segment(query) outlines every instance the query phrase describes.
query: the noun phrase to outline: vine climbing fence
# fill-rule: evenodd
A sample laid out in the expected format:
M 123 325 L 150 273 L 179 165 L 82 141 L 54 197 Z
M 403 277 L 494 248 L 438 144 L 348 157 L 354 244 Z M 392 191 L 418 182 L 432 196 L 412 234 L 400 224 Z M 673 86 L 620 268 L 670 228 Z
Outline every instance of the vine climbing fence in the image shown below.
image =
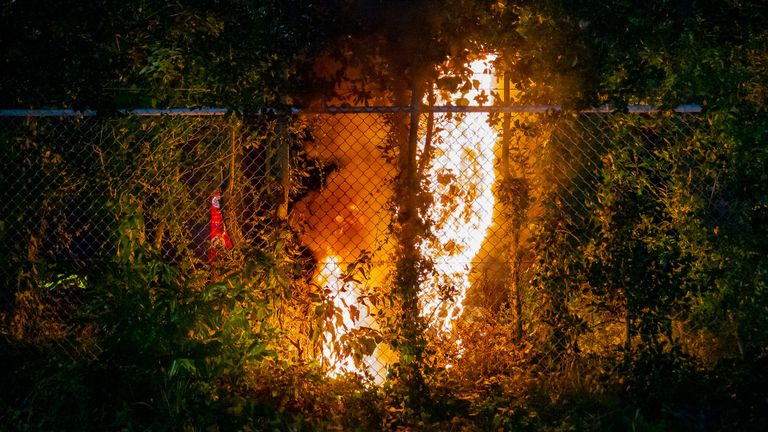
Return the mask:
M 237 117 L 221 111 L 139 111 L 110 116 L 64 111 L 5 112 L 0 119 L 0 244 L 2 285 L 0 336 L 15 344 L 55 350 L 96 362 L 121 323 L 119 315 L 104 325 L 104 311 L 139 290 L 147 295 L 127 303 L 138 329 L 174 321 L 178 310 L 213 301 L 231 316 L 241 316 L 240 331 L 259 335 L 258 353 L 294 361 L 318 361 L 330 374 L 357 373 L 382 383 L 407 354 L 401 329 L 403 294 L 395 284 L 402 248 L 404 170 L 414 176 L 415 246 L 420 255 L 418 300 L 421 349 L 416 354 L 427 379 L 458 368 L 470 375 L 520 370 L 522 364 L 552 365 L 594 356 L 621 359 L 636 351 L 680 349 L 706 363 L 741 355 L 765 341 L 742 326 L 757 310 L 725 302 L 724 274 L 715 269 L 720 242 L 753 236 L 754 220 L 767 204 L 734 195 L 729 180 L 728 147 L 718 142 L 704 116 L 692 108 L 665 112 L 639 107 L 626 112 L 567 112 L 551 108 L 427 108 L 418 113 L 413 158 L 406 158 L 410 110 L 389 107 Z M 207 322 L 204 316 L 186 338 L 221 336 L 231 321 Z M 740 286 L 765 287 L 765 275 L 743 271 Z

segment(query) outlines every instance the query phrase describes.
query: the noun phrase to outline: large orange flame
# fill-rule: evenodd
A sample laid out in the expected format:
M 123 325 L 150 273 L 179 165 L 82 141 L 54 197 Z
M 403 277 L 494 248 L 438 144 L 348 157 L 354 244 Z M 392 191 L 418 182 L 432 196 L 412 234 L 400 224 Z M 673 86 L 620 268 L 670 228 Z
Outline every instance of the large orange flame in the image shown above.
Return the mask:
M 453 321 L 463 312 L 463 302 L 470 284 L 468 276 L 473 259 L 480 249 L 491 223 L 494 201 L 492 186 L 495 180 L 493 165 L 497 131 L 484 120 L 470 122 L 467 118 L 443 116 L 433 138 L 430 160 L 425 173 L 425 179 L 436 201 L 427 214 L 433 230 L 434 238 L 419 245 L 420 253 L 434 259 L 436 273 L 423 285 L 420 295 L 421 312 L 433 328 L 446 332 L 451 330 Z M 341 257 L 330 253 L 319 262 L 321 270 L 315 281 L 323 288 L 335 311 L 331 320 L 332 328 L 323 335 L 323 356 L 332 376 L 348 373 L 368 373 L 379 383 L 383 381 L 387 359 L 393 355 L 380 345 L 372 355 L 363 358 L 363 365 L 358 367 L 351 356 L 344 354 L 342 340 L 354 330 L 365 326 L 376 328 L 376 322 L 359 299 L 363 288 L 357 282 L 345 281 Z M 494 77 L 488 72 L 494 57 L 489 56 L 469 64 L 473 74 L 471 79 L 475 84 L 469 93 L 451 95 L 451 99 L 462 97 L 472 100 L 484 92 L 487 96 L 493 91 Z

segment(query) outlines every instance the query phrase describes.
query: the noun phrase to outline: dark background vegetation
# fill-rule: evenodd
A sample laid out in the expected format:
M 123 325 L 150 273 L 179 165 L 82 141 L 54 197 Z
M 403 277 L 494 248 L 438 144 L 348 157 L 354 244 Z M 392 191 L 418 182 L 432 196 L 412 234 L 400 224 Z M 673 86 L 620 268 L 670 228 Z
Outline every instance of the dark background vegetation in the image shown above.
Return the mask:
M 550 327 L 543 342 L 521 340 L 502 309 L 475 340 L 469 334 L 464 366 L 449 372 L 431 368 L 427 360 L 439 350 L 414 334 L 419 322 L 394 328 L 399 352 L 414 354 L 413 363 L 398 367 L 384 388 L 371 387 L 353 377 L 331 380 L 314 363 L 290 358 L 272 349 L 283 336 L 268 318 L 295 295 L 292 283 L 303 277 L 287 226 L 276 226 L 260 244 L 240 258 L 241 271 L 218 281 L 195 278 L 195 273 L 138 238 L 145 227 L 141 206 L 131 199 L 147 191 L 114 191 L 125 165 L 158 175 L 157 161 L 122 154 L 115 140 L 115 167 L 104 166 L 94 182 L 110 192 L 95 218 L 110 220 L 115 233 L 105 242 L 110 259 L 77 272 L 80 279 L 62 283 L 89 288 L 72 318 L 94 326 L 95 334 L 76 334 L 74 344 L 99 343 L 96 357 L 74 357 L 13 333 L 21 321 L 41 320 L 34 293 L 18 282 L 73 272 L 59 263 L 34 261 L 28 239 L 11 238 L 12 228 L 36 221 L 29 210 L 48 203 L 3 202 L 0 224 L 4 275 L 17 275 L 2 283 L 3 332 L 0 342 L 0 430 L 420 430 L 764 430 L 768 425 L 768 257 L 768 114 L 768 7 L 763 1 L 373 1 L 51 1 L 3 1 L 0 14 L 0 108 L 74 107 L 99 109 L 104 115 L 117 108 L 224 106 L 244 117 L 272 107 L 274 120 L 291 123 L 281 110 L 334 102 L 360 104 L 375 97 L 401 104 L 435 84 L 451 90 L 467 77 L 466 60 L 486 50 L 498 53 L 497 67 L 519 91 L 515 104 L 558 104 L 570 108 L 608 105 L 620 111 L 630 104 L 650 104 L 666 109 L 693 102 L 703 108 L 690 139 L 678 142 L 655 141 L 606 149 L 579 218 L 555 206 L 546 207 L 532 240 L 537 256 L 532 285 L 541 299 L 539 312 Z M 50 180 L 59 175 L 42 150 L 4 130 L 2 156 L 12 169 L 2 173 L 2 198 L 11 197 L 10 180 L 50 170 Z M 577 339 L 590 315 L 624 318 L 630 338 L 621 350 L 600 355 L 581 355 Z M 617 120 L 608 134 L 652 135 L 656 119 Z M 682 317 L 708 334 L 709 340 L 681 340 L 673 331 L 673 317 Z M 406 262 L 394 282 L 406 288 L 392 294 L 407 307 L 413 277 Z M 62 150 L 62 158 L 72 165 L 97 164 Z M 276 136 L 272 125 L 253 125 L 254 136 Z M 171 198 L 167 183 L 152 192 L 160 199 Z M 318 73 L 318 64 L 336 64 L 330 73 Z M 280 132 L 294 140 L 301 133 L 286 127 Z M 658 156 L 650 164 L 641 156 L 649 150 Z M 125 119 L 124 131 L 142 127 Z M 69 191 L 91 196 L 74 185 Z

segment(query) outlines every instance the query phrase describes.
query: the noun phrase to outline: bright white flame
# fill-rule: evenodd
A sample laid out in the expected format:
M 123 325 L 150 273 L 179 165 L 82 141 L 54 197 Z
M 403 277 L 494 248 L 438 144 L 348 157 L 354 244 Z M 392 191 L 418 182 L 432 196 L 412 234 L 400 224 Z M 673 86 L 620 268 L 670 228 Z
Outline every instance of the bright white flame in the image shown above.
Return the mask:
M 323 287 L 335 310 L 331 321 L 332 329 L 323 334 L 323 357 L 328 363 L 331 376 L 337 376 L 346 373 L 362 373 L 361 369 L 357 367 L 351 355 L 345 355 L 341 353 L 344 337 L 354 330 L 365 326 L 374 327 L 373 317 L 369 316 L 367 308 L 360 300 L 361 288 L 359 283 L 352 281 L 344 281 L 344 276 L 339 257 L 330 254 L 320 262 L 321 271 L 317 278 L 318 285 Z M 372 355 L 363 357 L 364 368 L 374 379 L 378 383 L 382 382 L 385 375 L 384 369 L 386 364 L 379 359 L 378 350 Z
M 328 256 L 320 262 L 321 270 L 317 282 L 325 291 L 331 300 L 334 310 L 331 320 L 333 331 L 329 331 L 324 334 L 323 355 L 330 365 L 332 374 L 337 375 L 346 372 L 357 372 L 356 368 L 351 357 L 345 357 L 339 354 L 340 339 L 357 326 L 359 320 L 353 318 L 349 305 L 355 305 L 357 301 L 354 297 L 355 288 L 353 282 L 344 282 L 339 260 L 337 256 Z
M 493 186 L 495 179 L 494 164 L 494 148 L 498 138 L 497 131 L 487 123 L 485 118 L 472 118 L 468 115 L 441 119 L 432 139 L 433 152 L 428 172 L 424 173 L 435 201 L 426 215 L 432 225 L 434 239 L 423 241 L 420 246 L 421 254 L 433 258 L 435 269 L 434 279 L 426 281 L 420 293 L 421 310 L 423 315 L 433 327 L 446 332 L 451 330 L 453 321 L 463 312 L 463 302 L 470 284 L 468 276 L 473 258 L 480 249 L 491 223 L 494 204 Z M 493 55 L 471 63 L 473 89 L 462 97 L 471 101 L 483 92 L 489 97 L 494 88 L 494 76 L 489 71 Z M 459 94 L 452 94 L 452 100 L 463 96 Z

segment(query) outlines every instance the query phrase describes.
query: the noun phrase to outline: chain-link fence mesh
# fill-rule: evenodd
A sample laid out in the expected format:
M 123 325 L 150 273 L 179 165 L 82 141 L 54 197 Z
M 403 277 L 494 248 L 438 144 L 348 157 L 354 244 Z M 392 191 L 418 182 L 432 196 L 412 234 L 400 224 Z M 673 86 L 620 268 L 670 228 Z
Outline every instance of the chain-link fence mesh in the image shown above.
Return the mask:
M 92 287 L 105 283 L 103 275 L 121 265 L 146 269 L 148 287 L 172 272 L 194 291 L 216 285 L 228 290 L 235 279 L 253 293 L 252 303 L 237 300 L 252 327 L 268 325 L 272 349 L 285 358 L 321 361 L 331 373 L 360 372 L 381 383 L 402 355 L 395 343 L 398 316 L 391 311 L 398 301 L 392 282 L 397 260 L 397 180 L 404 169 L 412 170 L 421 185 L 419 251 L 424 261 L 419 300 L 428 338 L 425 363 L 437 371 L 460 367 L 468 374 L 509 373 L 545 351 L 560 360 L 577 354 L 619 356 L 638 346 L 673 343 L 708 362 L 742 353 L 751 336 L 738 333 L 739 310 L 715 313 L 706 286 L 692 286 L 691 275 L 705 271 L 709 242 L 743 226 L 733 222 L 750 204 L 732 200 L 721 173 L 726 163 L 699 115 L 690 113 L 432 112 L 421 115 L 416 162 L 405 168 L 398 157 L 405 144 L 395 131 L 408 117 L 392 109 L 377 113 L 313 114 L 236 119 L 222 116 L 8 117 L 0 119 L 3 145 L 0 208 L 3 263 L 2 334 L 20 343 L 58 347 L 73 356 L 98 358 L 105 330 L 95 326 L 92 297 L 104 294 Z M 244 282 L 256 269 L 260 277 L 254 286 Z

